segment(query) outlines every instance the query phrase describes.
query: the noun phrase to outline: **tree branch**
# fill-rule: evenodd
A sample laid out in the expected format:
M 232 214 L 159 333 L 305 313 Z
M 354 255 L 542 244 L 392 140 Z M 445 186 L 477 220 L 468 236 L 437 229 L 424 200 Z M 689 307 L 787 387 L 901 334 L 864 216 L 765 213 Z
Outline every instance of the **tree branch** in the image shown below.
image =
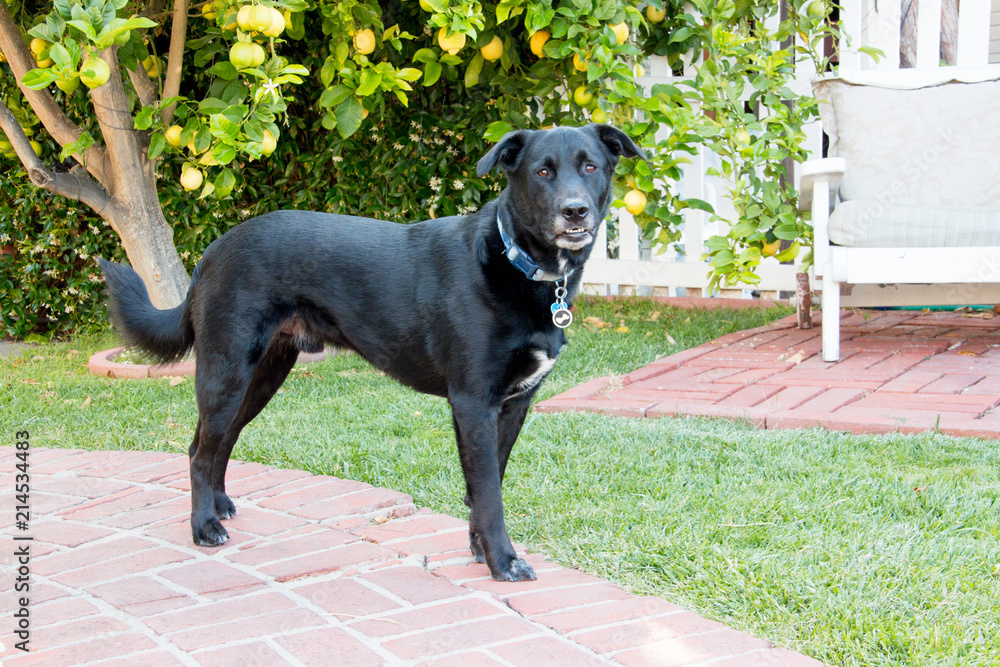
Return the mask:
M 156 103 L 158 96 L 157 89 L 143 67 L 139 62 L 136 70 L 127 70 L 131 82 L 143 106 L 151 106 Z
M 55 101 L 50 92 L 46 89 L 36 91 L 28 88 L 21 82 L 25 74 L 37 66 L 27 46 L 22 40 L 19 30 L 7 11 L 5 3 L 0 2 L 0 47 L 7 59 L 19 87 L 30 105 L 50 135 L 62 146 L 77 142 L 83 130 L 68 117 Z M 107 183 L 105 169 L 106 155 L 104 149 L 98 146 L 91 146 L 82 155 L 74 153 L 73 158 L 85 167 L 100 183 Z
M 126 191 L 133 175 L 145 174 L 153 178 L 152 164 L 146 157 L 146 141 L 134 128 L 134 122 L 121 75 L 121 68 L 117 55 L 117 47 L 112 46 L 98 54 L 111 67 L 111 75 L 107 83 L 90 90 L 94 111 L 107 147 L 110 172 L 121 178 L 114 178 L 114 183 L 106 186 L 110 194 L 120 202 L 128 200 L 132 194 Z
M 179 93 L 186 37 L 187 15 L 189 4 L 188 0 L 175 0 L 174 3 L 170 44 L 168 54 L 166 76 L 163 91 L 163 99 L 175 97 Z M 173 104 L 162 111 L 162 117 L 164 124 L 169 125 L 173 118 L 175 106 Z
M 113 219 L 114 205 L 107 192 L 79 166 L 68 172 L 57 172 L 48 168 L 36 154 L 23 130 L 5 104 L 0 99 L 0 127 L 7 136 L 33 184 L 56 194 L 84 203 L 109 222 Z

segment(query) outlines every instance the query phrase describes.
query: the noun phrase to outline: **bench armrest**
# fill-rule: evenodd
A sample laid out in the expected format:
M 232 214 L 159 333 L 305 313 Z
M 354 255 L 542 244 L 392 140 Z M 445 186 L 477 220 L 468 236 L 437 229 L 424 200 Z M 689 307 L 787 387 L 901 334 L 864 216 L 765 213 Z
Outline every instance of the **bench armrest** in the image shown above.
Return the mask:
M 823 158 L 803 162 L 801 169 L 801 178 L 798 203 L 799 210 L 804 211 L 811 209 L 814 196 L 814 188 L 817 183 L 827 183 L 830 195 L 830 201 L 833 201 L 846 169 L 846 162 L 844 158 Z

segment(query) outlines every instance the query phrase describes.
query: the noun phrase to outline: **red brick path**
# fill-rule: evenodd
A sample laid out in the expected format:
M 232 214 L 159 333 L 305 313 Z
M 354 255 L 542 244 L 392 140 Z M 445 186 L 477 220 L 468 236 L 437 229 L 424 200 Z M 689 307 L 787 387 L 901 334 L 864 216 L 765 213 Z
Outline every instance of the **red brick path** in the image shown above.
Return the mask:
M 1000 437 L 1000 413 L 994 411 L 1000 402 L 1000 320 L 989 313 L 918 312 L 914 311 L 845 311 L 841 324 L 841 360 L 832 364 L 821 360 L 820 328 L 798 330 L 795 315 L 760 328 L 730 334 L 702 345 L 659 360 L 626 376 L 597 378 L 535 406 L 541 412 L 579 410 L 634 417 L 704 415 L 747 420 L 763 428 L 803 428 L 817 426 L 860 433 L 914 432 L 932 429 L 959 436 Z
M 37 449 L 30 452 L 32 518 L 28 534 L 7 528 L 1 559 L 7 578 L 0 601 L 0 658 L 5 666 L 90 664 L 153 667 L 164 665 L 508 665 L 690 665 L 799 667 L 821 663 L 698 616 L 660 598 L 631 595 L 603 580 L 555 564 L 539 554 L 528 555 L 540 578 L 536 582 L 516 584 L 492 582 L 484 566 L 469 562 L 466 522 L 414 507 L 409 496 L 351 481 L 235 461 L 230 464 L 228 488 L 239 510 L 227 524 L 231 540 L 218 550 L 194 547 L 190 539 L 187 457 L 174 454 Z M 31 535 L 31 654 L 16 651 L 13 614 L 18 604 L 13 588 L 13 534 Z M 14 483 L 0 490 L 4 515 L 14 518 Z M 14 450 L 0 447 L 11 474 Z

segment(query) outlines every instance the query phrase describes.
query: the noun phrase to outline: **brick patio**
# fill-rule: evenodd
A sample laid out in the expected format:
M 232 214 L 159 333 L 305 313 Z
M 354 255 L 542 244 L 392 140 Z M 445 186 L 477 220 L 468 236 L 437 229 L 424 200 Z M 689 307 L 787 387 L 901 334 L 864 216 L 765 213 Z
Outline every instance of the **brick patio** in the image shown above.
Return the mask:
M 526 556 L 540 575 L 537 582 L 514 584 L 493 582 L 484 566 L 469 562 L 466 522 L 413 506 L 410 496 L 356 482 L 234 461 L 230 465 L 228 488 L 238 507 L 238 516 L 227 522 L 231 542 L 219 549 L 195 548 L 190 539 L 187 456 L 163 453 L 101 452 L 39 448 L 30 451 L 32 522 L 31 563 L 31 654 L 14 649 L 13 614 L 18 602 L 9 579 L 0 598 L 4 666 L 89 664 L 154 667 L 162 665 L 531 665 L 690 665 L 799 667 L 821 663 L 698 616 L 660 598 L 631 595 L 604 580 L 554 564 L 539 553 Z M 6 528 L 8 546 L 0 559 L 11 579 L 14 565 L 13 528 Z M 14 517 L 13 482 L 0 492 L 4 513 Z M 8 474 L 13 470 L 14 450 L 2 448 Z
M 1000 438 L 1000 414 L 994 410 L 1000 402 L 1000 319 L 990 312 L 855 311 L 844 311 L 841 323 L 841 361 L 829 363 L 822 361 L 819 316 L 814 317 L 816 329 L 798 330 L 794 315 L 760 328 L 730 334 L 702 345 L 656 361 L 625 376 L 598 378 L 536 405 L 540 412 L 578 410 L 633 417 L 700 415 L 746 420 L 762 428 L 804 428 L 817 426 L 860 433 L 916 432 L 934 430 L 958 436 Z

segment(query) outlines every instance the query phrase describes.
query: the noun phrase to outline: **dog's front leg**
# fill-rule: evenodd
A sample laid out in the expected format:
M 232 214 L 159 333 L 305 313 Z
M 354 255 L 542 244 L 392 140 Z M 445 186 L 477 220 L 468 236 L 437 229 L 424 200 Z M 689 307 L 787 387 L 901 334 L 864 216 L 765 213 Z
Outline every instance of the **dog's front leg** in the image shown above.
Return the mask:
M 514 581 L 535 580 L 535 573 L 528 563 L 517 557 L 508 535 L 504 520 L 501 487 L 501 475 L 498 451 L 499 420 L 501 408 L 474 396 L 452 394 L 449 398 L 452 408 L 460 457 L 467 486 L 471 533 L 477 536 L 493 580 Z

